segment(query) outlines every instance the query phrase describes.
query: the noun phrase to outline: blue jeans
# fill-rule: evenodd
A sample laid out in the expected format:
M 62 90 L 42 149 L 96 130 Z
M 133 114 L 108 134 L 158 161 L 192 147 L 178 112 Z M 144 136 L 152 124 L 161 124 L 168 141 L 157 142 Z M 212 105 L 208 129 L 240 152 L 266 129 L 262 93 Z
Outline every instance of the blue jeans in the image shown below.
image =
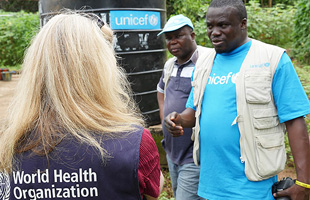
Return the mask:
M 196 166 L 194 163 L 190 163 L 182 165 L 177 165 L 172 162 L 168 155 L 166 155 L 168 164 L 171 182 L 174 195 L 175 196 L 175 200 L 200 200 L 204 199 L 202 198 L 197 195 L 199 179 L 200 167 Z

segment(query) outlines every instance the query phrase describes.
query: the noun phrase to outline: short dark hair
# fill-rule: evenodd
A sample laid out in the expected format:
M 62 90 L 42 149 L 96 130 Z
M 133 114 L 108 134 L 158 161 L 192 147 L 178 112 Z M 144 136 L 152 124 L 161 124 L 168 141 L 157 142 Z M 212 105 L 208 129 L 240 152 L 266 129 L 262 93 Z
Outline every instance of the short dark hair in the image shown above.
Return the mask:
M 246 8 L 242 0 L 213 0 L 210 4 L 209 8 L 210 7 L 216 7 L 214 8 L 224 7 L 232 7 L 236 9 L 241 20 L 245 18 L 247 18 L 247 13 Z

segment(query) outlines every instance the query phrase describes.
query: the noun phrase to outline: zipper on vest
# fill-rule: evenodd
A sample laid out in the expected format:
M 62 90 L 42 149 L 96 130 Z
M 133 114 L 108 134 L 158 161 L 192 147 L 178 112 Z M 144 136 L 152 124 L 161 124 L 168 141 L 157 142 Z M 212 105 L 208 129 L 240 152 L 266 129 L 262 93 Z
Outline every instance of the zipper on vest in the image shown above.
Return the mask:
M 246 155 L 244 153 L 244 148 L 245 150 L 244 145 L 244 140 L 243 142 L 244 138 L 244 137 L 240 131 L 240 152 L 241 156 L 240 157 L 241 163 L 244 163 L 245 162 L 245 158 L 242 156 Z
M 242 156 L 244 155 L 243 148 L 244 150 L 242 143 L 243 145 L 242 138 L 243 138 L 240 133 L 240 155 L 241 153 L 240 160 L 242 164 L 243 162 L 244 164 L 245 160 Z

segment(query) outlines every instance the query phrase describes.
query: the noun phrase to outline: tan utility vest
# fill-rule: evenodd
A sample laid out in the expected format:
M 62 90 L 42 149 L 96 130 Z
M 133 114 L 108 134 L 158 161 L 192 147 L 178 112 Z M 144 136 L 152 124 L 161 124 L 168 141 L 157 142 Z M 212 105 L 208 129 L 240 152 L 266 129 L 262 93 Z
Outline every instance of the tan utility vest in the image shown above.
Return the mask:
M 245 162 L 245 173 L 248 179 L 252 181 L 260 181 L 271 177 L 277 174 L 284 169 L 286 160 L 286 154 L 284 141 L 285 125 L 279 123 L 277 111 L 274 103 L 272 91 L 272 82 L 275 71 L 279 61 L 285 50 L 281 48 L 252 39 L 252 44 L 248 53 L 241 67 L 236 82 L 237 113 L 237 117 L 232 123 L 233 126 L 238 122 L 240 134 L 240 140 L 241 162 Z M 192 83 L 194 90 L 194 104 L 196 107 L 195 118 L 196 116 L 196 124 L 193 131 L 192 140 L 194 141 L 193 158 L 196 165 L 200 165 L 200 125 L 199 123 L 201 111 L 201 106 L 205 89 L 213 64 L 216 53 L 213 49 L 213 52 L 208 54 L 200 55 L 201 59 L 197 61 Z
M 166 63 L 164 71 L 164 75 L 163 82 L 165 83 L 164 92 L 164 98 L 166 95 L 166 88 L 168 84 L 170 77 L 173 71 L 174 65 L 174 64 L 177 59 L 178 58 L 175 57 L 168 59 Z M 198 58 L 199 60 L 199 55 L 201 55 L 205 54 L 212 49 L 210 48 L 205 47 L 198 45 L 197 44 L 198 54 Z

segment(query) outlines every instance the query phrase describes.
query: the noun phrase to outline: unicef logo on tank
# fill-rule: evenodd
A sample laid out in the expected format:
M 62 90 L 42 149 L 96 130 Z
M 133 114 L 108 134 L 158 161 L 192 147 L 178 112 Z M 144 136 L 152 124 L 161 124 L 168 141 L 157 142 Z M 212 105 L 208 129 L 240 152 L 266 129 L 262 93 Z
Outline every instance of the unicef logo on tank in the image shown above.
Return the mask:
M 110 25 L 113 30 L 153 30 L 160 29 L 160 12 L 150 11 L 139 11 L 119 10 L 113 10 L 115 11 L 110 11 Z
M 153 26 L 157 26 L 155 25 L 160 24 L 158 23 L 159 19 L 156 15 L 155 16 L 154 14 L 149 17 L 149 23 Z

